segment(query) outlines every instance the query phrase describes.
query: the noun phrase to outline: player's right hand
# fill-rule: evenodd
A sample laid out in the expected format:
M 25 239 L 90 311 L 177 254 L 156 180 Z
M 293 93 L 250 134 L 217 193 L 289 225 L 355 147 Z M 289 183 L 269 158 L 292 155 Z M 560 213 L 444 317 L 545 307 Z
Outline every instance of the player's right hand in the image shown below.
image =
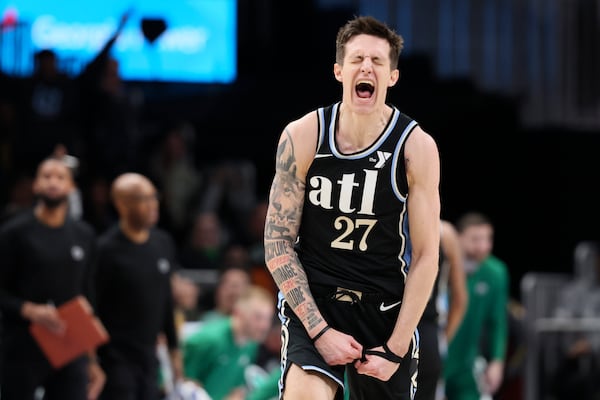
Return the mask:
M 326 332 L 315 342 L 315 346 L 328 365 L 344 365 L 352 362 L 362 356 L 362 345 L 351 336 L 331 328 Z

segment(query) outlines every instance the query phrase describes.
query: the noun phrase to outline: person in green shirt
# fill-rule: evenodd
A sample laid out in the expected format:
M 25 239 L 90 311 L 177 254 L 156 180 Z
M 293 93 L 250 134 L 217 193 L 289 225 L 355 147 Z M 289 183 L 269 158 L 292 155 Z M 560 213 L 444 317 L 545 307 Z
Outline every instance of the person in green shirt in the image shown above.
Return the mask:
M 467 276 L 468 304 L 465 315 L 454 337 L 450 342 L 444 368 L 446 395 L 448 400 L 479 400 L 484 396 L 492 396 L 498 389 L 502 383 L 508 336 L 508 268 L 503 261 L 492 255 L 494 228 L 489 218 L 481 213 L 469 212 L 461 217 L 456 224 L 465 259 L 464 265 Z M 486 359 L 485 367 L 481 373 L 476 373 L 477 362 Z
M 281 368 L 275 368 L 249 391 L 244 398 L 244 400 L 277 400 L 279 396 L 279 389 L 281 374 Z
M 203 387 L 213 400 L 221 400 L 232 396 L 238 392 L 244 392 L 246 388 L 245 370 L 256 362 L 259 345 L 265 338 L 270 329 L 275 309 L 275 301 L 273 295 L 262 287 L 250 286 L 239 298 L 236 302 L 231 316 L 204 323 L 200 329 L 184 340 L 183 345 L 183 354 L 184 374 L 186 378 L 196 381 Z

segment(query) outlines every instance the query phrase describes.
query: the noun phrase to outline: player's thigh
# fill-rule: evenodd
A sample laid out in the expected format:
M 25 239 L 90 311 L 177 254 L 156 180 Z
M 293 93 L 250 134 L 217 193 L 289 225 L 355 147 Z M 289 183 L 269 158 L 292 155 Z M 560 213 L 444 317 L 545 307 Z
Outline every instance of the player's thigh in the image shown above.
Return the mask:
M 291 364 L 285 378 L 283 400 L 333 400 L 338 389 L 339 385 L 330 378 L 318 372 L 312 371 L 306 371 L 295 364 Z

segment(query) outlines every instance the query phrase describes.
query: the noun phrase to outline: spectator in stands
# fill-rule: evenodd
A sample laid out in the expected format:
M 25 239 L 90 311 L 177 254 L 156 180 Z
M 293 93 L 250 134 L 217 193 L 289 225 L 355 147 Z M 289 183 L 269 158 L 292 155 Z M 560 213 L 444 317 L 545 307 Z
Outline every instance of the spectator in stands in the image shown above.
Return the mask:
M 176 246 L 169 233 L 156 227 L 159 215 L 157 192 L 151 181 L 144 176 L 136 173 L 123 173 L 113 181 L 111 189 L 112 198 L 119 217 L 119 222 L 100 237 L 98 244 L 96 289 L 97 295 L 97 312 L 112 339 L 98 349 L 99 361 L 106 373 L 107 379 L 101 398 L 107 400 L 124 399 L 159 400 L 157 348 L 160 333 L 166 336 L 175 381 L 183 379 L 181 354 L 175 324 L 172 279 L 176 265 Z
M 182 240 L 187 230 L 200 194 L 200 187 L 202 183 L 202 175 L 196 167 L 192 151 L 195 138 L 195 130 L 189 122 L 182 122 L 170 126 L 165 136 L 158 145 L 150 161 L 149 170 L 161 193 L 163 210 L 166 219 L 163 223 L 178 241 Z
M 52 49 L 43 49 L 35 53 L 34 72 L 31 79 L 24 79 L 18 94 L 19 98 L 17 110 L 20 129 L 20 133 L 14 137 L 13 148 L 13 160 L 16 170 L 32 174 L 37 163 L 54 151 L 56 144 L 60 143 L 76 153 L 78 148 L 74 120 L 75 105 L 74 94 L 74 87 L 68 76 L 60 71 L 56 54 Z
M 271 327 L 273 317 L 275 310 L 275 300 L 271 293 L 263 288 L 256 286 L 251 286 L 237 299 L 231 317 L 218 319 L 203 324 L 199 331 L 188 337 L 184 342 L 183 351 L 185 377 L 198 381 L 214 400 L 223 399 L 245 392 L 247 387 L 246 374 L 247 368 L 252 366 L 256 361 L 260 343 L 265 339 Z
M 218 213 L 224 224 L 236 240 L 242 240 L 245 234 L 244 228 L 251 213 L 256 203 L 256 167 L 251 161 L 240 159 L 224 160 L 203 168 L 207 180 L 203 186 L 202 193 L 199 202 L 199 210 L 204 211 L 210 211 Z
M 198 310 L 198 301 L 200 297 L 201 291 L 200 285 L 188 277 L 184 276 L 181 273 L 177 272 L 172 275 L 171 284 L 175 307 L 175 315 L 176 327 L 179 337 L 181 337 L 185 322 L 191 319 L 191 316 L 197 316 Z
M 236 302 L 241 295 L 251 284 L 251 277 L 247 268 L 237 265 L 232 265 L 231 267 L 225 266 L 219 271 L 219 280 L 214 292 L 209 292 L 214 298 L 214 304 L 212 307 L 201 314 L 201 321 L 207 321 L 214 319 L 222 318 L 231 316 Z
M 95 58 L 87 64 L 83 71 L 77 79 L 79 111 L 78 116 L 78 121 L 86 142 L 86 150 L 85 159 L 88 163 L 88 173 L 92 175 L 102 175 L 111 180 L 121 173 L 139 168 L 138 152 L 141 141 L 141 114 L 143 102 L 143 97 L 140 91 L 134 90 L 121 79 L 118 60 L 111 56 L 111 51 L 129 18 L 129 12 L 125 12 L 121 17 L 118 27 Z
M 224 249 L 221 264 L 221 268 L 240 267 L 238 268 L 249 269 L 250 265 L 250 255 L 247 246 L 241 243 L 231 243 Z
M 88 177 L 85 187 L 83 189 L 83 219 L 92 225 L 98 233 L 104 232 L 110 227 L 117 222 L 117 216 L 110 200 L 110 182 L 105 178 L 100 175 L 95 177 Z
M 199 269 L 218 270 L 221 264 L 224 250 L 229 242 L 226 230 L 223 226 L 219 215 L 215 212 L 200 212 L 195 216 L 193 226 L 188 239 L 182 246 L 180 253 L 179 260 L 182 267 L 188 269 Z
M 92 297 L 93 265 L 96 238 L 93 229 L 87 223 L 71 218 L 68 212 L 68 197 L 74 186 L 70 168 L 60 159 L 46 159 L 39 165 L 33 186 L 37 201 L 31 212 L 25 212 L 4 223 L 0 231 L 0 305 L 3 325 L 1 342 L 3 349 L 2 371 L 0 393 L 1 400 L 17 400 L 34 399 L 34 394 L 38 387 L 44 387 L 46 399 L 76 400 L 87 399 L 96 399 L 104 383 L 104 374 L 93 358 L 82 356 L 57 370 L 51 366 L 29 332 L 30 323 L 40 324 L 59 334 L 65 330 L 64 323 L 59 317 L 56 307 L 79 295 Z
M 279 383 L 281 375 L 280 356 L 282 341 L 281 323 L 277 315 L 275 314 L 270 331 L 264 341 L 260 344 L 256 364 L 255 374 L 248 373 L 246 382 L 247 390 L 235 392 L 234 395 L 228 396 L 227 400 L 275 400 L 279 398 Z
M 448 352 L 444 365 L 444 374 L 447 400 L 479 400 L 482 395 L 492 396 L 502 384 L 508 336 L 508 303 L 509 279 L 507 265 L 492 254 L 494 235 L 494 228 L 489 218 L 479 212 L 470 212 L 465 214 L 457 221 L 456 226 L 465 259 L 463 264 L 467 275 L 468 303 L 465 315 L 458 329 L 449 344 Z M 475 375 L 476 359 L 488 361 L 482 375 Z M 485 334 L 485 348 L 480 347 Z

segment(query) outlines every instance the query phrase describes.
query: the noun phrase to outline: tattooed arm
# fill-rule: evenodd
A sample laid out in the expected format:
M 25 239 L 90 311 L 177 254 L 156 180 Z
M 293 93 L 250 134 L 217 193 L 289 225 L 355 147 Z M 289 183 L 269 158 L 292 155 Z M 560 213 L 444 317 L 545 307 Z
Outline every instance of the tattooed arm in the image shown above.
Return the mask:
M 265 262 L 278 287 L 295 313 L 303 324 L 309 336 L 313 338 L 326 327 L 327 323 L 320 312 L 310 291 L 306 274 L 294 248 L 298 233 L 303 209 L 306 173 L 315 154 L 317 135 L 317 118 L 315 113 L 311 113 L 287 126 L 280 138 L 276 158 L 275 175 L 272 183 L 264 232 Z M 343 364 L 359 357 L 362 347 L 350 336 L 330 329 L 314 343 L 329 364 Z
M 265 254 L 265 261 L 277 285 L 296 314 L 302 321 L 310 337 L 314 337 L 327 324 L 317 308 L 308 286 L 307 277 L 294 249 L 294 244 L 298 234 L 304 201 L 305 179 L 311 156 L 310 149 L 307 144 L 310 140 L 293 140 L 292 131 L 299 137 L 302 126 L 309 125 L 310 115 L 289 125 L 282 134 L 279 143 L 276 157 L 275 174 L 271 189 L 264 236 Z M 315 126 L 314 133 L 318 132 Z

